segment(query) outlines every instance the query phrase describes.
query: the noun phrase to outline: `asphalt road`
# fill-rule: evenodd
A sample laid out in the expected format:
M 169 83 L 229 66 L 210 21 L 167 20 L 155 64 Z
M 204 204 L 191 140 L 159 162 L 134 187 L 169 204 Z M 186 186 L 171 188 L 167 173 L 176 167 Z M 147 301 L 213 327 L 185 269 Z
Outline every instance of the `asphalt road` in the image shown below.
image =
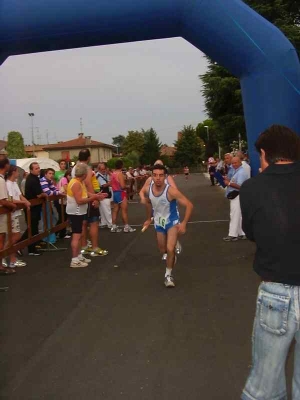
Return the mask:
M 196 206 L 186 234 L 182 239 L 183 252 L 179 258 L 175 271 L 176 287 L 168 290 L 163 285 L 165 266 L 157 251 L 153 227 L 142 234 L 139 226 L 137 232 L 130 234 L 113 234 L 106 230 L 100 230 L 101 246 L 109 250 L 109 256 L 94 258 L 88 268 L 76 270 L 69 269 L 70 257 L 69 240 L 59 242 L 60 247 L 69 247 L 67 251 L 50 252 L 34 258 L 22 257 L 29 262 L 27 267 L 19 268 L 15 276 L 1 277 L 0 286 L 9 285 L 9 291 L 0 293 L 2 313 L 0 399 L 95 400 L 199 400 L 228 400 L 239 399 L 251 362 L 251 335 L 258 279 L 252 270 L 254 247 L 249 241 L 224 243 L 221 238 L 227 235 L 229 206 L 220 187 L 210 187 L 210 181 L 200 174 L 194 174 L 186 184 L 182 176 L 175 177 L 179 186 Z M 142 205 L 133 202 L 129 207 L 131 225 L 143 224 L 145 213 Z M 291 375 L 289 365 L 288 370 L 289 380 Z

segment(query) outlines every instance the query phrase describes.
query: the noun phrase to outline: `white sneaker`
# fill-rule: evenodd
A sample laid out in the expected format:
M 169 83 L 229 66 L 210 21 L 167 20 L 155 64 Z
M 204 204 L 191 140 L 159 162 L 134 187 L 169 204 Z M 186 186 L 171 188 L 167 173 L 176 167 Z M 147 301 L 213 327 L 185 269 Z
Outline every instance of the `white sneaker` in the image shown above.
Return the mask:
M 73 261 L 72 259 L 70 266 L 70 268 L 80 268 L 87 267 L 88 265 L 88 263 L 83 262 L 78 259 L 78 261 Z
M 175 284 L 174 279 L 172 275 L 167 275 L 165 278 L 164 282 L 165 286 L 169 288 L 174 287 L 175 287 Z
M 129 226 L 128 227 L 124 227 L 123 231 L 126 233 L 131 233 L 136 231 L 136 229 Z
M 10 263 L 10 267 L 12 268 L 19 267 L 24 267 L 28 264 L 25 262 L 17 259 L 14 263 Z
M 82 255 L 78 256 L 79 261 L 85 263 L 89 264 L 89 262 L 90 264 L 92 260 L 87 258 L 86 258 L 81 254 Z
M 119 227 L 115 226 L 117 227 L 112 227 L 110 231 L 113 233 L 118 233 L 122 231 Z
M 175 248 L 175 252 L 177 255 L 181 254 L 182 250 L 182 246 L 180 242 L 178 241 L 180 240 L 177 240 Z

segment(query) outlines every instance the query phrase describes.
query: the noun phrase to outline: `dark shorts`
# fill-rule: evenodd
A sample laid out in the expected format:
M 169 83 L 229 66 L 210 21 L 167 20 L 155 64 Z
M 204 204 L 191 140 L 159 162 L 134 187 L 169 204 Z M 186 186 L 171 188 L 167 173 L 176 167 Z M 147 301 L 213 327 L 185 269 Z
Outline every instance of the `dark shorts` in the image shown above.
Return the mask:
M 114 191 L 113 194 L 113 201 L 117 204 L 121 204 L 126 197 L 127 199 L 127 195 L 126 191 Z
M 84 221 L 87 221 L 88 223 L 92 223 L 100 221 L 99 220 L 100 215 L 99 208 L 99 207 L 96 208 L 91 205 L 91 203 L 88 204 L 88 209 L 87 213 L 84 218 Z
M 82 233 L 82 226 L 84 218 L 87 215 L 85 214 L 83 215 L 68 215 L 68 219 L 69 219 L 72 230 L 72 233 L 78 234 Z

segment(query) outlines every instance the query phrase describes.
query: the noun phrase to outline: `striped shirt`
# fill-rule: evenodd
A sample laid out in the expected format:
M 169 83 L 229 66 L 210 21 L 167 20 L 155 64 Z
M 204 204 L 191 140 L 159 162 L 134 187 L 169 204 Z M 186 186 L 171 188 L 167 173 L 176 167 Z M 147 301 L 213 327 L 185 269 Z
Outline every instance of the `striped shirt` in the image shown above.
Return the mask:
M 48 196 L 52 195 L 56 195 L 60 194 L 59 190 L 54 186 L 53 182 L 48 180 L 46 177 L 42 177 L 41 179 L 40 177 L 40 183 L 43 193 L 46 193 Z

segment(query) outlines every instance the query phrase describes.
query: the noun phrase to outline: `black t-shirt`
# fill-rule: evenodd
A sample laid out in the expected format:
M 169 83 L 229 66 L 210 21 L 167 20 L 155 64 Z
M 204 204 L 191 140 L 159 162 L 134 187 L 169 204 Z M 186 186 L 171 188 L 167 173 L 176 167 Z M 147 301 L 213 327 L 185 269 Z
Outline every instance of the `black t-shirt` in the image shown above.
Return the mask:
M 27 200 L 36 199 L 38 195 L 42 194 L 42 189 L 40 183 L 39 177 L 30 173 L 27 177 L 26 179 L 25 186 L 25 197 Z M 31 211 L 35 211 L 41 208 L 41 205 L 36 206 L 31 207 Z
M 254 269 L 263 279 L 285 284 L 300 286 L 300 271 L 298 263 L 299 256 L 300 240 L 299 228 L 300 226 L 300 162 L 291 164 L 271 165 L 262 172 L 253 178 L 245 181 L 241 187 L 240 192 L 240 198 L 242 214 L 243 229 L 249 239 L 255 242 L 257 246 L 254 263 Z

